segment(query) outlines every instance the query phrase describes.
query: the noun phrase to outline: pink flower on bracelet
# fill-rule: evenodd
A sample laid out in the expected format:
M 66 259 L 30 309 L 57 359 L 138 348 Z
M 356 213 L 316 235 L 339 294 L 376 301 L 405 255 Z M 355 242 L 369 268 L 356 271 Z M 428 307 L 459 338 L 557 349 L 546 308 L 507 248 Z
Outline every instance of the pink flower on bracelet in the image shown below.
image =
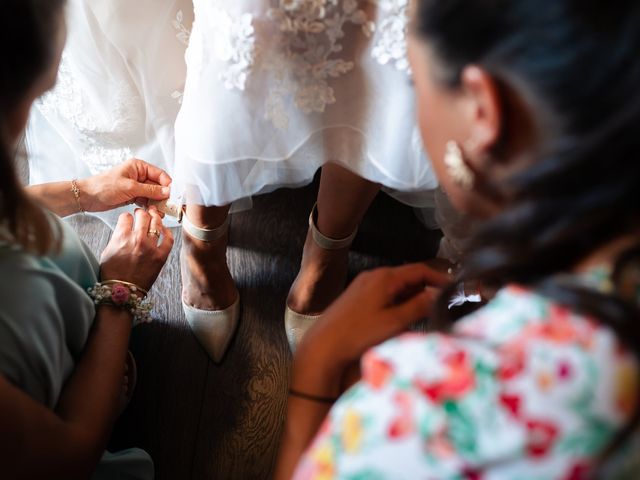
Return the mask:
M 130 295 L 130 290 L 123 285 L 119 284 L 112 285 L 111 299 L 115 305 L 120 306 L 126 304 L 129 299 Z

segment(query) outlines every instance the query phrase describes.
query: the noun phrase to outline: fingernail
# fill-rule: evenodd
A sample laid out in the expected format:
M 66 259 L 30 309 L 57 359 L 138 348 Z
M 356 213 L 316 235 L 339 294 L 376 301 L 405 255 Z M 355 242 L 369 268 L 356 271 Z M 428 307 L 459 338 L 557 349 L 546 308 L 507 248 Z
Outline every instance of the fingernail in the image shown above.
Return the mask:
M 170 188 L 168 187 L 162 187 L 162 191 L 161 189 L 163 195 L 170 195 Z

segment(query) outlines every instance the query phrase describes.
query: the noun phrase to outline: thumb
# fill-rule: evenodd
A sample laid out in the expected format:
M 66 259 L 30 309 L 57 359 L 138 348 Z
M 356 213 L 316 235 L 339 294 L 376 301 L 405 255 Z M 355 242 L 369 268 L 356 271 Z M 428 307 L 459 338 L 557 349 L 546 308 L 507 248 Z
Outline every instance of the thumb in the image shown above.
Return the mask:
M 170 188 L 168 187 L 155 184 L 134 182 L 129 192 L 130 196 L 136 198 L 145 198 L 153 200 L 163 200 L 169 198 L 170 194 Z

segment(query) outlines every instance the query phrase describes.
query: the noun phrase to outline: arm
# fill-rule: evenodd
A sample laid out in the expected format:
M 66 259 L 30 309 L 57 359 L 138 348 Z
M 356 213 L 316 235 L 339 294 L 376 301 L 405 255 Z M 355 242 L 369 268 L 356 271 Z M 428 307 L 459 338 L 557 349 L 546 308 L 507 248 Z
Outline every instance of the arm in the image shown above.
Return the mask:
M 87 478 L 95 468 L 105 447 L 117 414 L 118 396 L 121 390 L 127 349 L 132 322 L 130 313 L 111 306 L 100 306 L 91 332 L 81 358 L 63 390 L 55 412 L 50 411 L 0 378 L 0 462 L 4 473 L 10 472 L 7 478 Z M 160 215 L 153 208 L 146 212 L 137 209 L 135 219 L 129 214 L 121 215 L 111 240 L 103 253 L 101 276 L 103 280 L 122 280 L 137 284 L 145 289 L 150 288 L 167 258 L 173 244 L 172 232 L 162 226 Z M 163 232 L 164 240 L 159 246 L 156 237 L 147 235 L 150 228 Z
M 76 199 L 72 189 L 72 181 L 60 182 L 55 182 L 29 186 L 25 188 L 31 196 L 37 199 L 40 204 L 52 212 L 61 217 L 65 217 L 76 213 L 80 213 L 84 210 L 87 211 L 83 205 L 83 198 L 82 192 L 87 192 L 85 182 L 90 181 L 92 179 L 77 180 L 78 189 L 81 193 L 78 202 Z
M 105 306 L 100 307 L 85 351 L 73 375 L 65 387 L 56 412 L 52 412 L 23 393 L 4 380 L 0 378 L 0 423 L 2 427 L 0 438 L 0 461 L 7 478 L 87 478 L 95 468 L 104 450 L 117 415 L 117 398 L 122 387 L 123 370 L 132 320 L 129 312 Z
M 142 205 L 147 199 L 156 200 L 166 200 L 169 196 L 171 179 L 167 173 L 141 160 L 132 159 L 102 174 L 77 180 L 78 199 L 73 190 L 71 181 L 47 183 L 27 187 L 27 192 L 41 204 L 59 216 L 63 217 L 84 211 L 91 212 L 101 212 L 136 202 Z
M 361 275 L 324 315 L 322 319 L 305 336 L 295 356 L 290 387 L 294 390 L 321 397 L 337 398 L 350 367 L 370 348 L 402 332 L 412 324 L 428 314 L 434 294 L 424 286 L 433 283 L 434 272 L 423 265 L 410 265 L 393 269 L 383 269 Z M 290 395 L 279 457 L 274 478 L 281 480 L 290 479 L 300 458 L 317 433 L 331 406 L 325 403 L 316 402 Z

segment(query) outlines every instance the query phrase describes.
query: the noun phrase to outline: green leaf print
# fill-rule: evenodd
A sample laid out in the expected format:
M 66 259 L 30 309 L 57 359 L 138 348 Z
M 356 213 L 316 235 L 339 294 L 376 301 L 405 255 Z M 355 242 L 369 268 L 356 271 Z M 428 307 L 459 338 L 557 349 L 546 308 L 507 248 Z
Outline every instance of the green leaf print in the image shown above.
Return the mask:
M 476 452 L 476 434 L 472 420 L 463 410 L 457 402 L 452 401 L 448 401 L 443 404 L 443 409 L 447 414 L 449 422 L 449 436 L 453 444 L 456 451 L 466 456 L 475 456 Z
M 378 472 L 371 470 L 366 470 L 348 475 L 344 478 L 348 480 L 385 480 L 385 476 Z

